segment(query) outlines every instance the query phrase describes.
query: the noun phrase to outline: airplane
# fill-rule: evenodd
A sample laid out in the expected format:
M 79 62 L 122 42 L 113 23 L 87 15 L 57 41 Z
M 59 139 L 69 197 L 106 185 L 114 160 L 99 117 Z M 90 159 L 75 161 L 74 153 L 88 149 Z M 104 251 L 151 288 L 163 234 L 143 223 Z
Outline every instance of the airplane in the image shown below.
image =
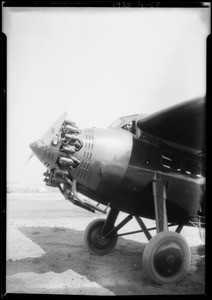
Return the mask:
M 203 96 L 167 108 L 147 116 L 138 114 L 120 118 L 107 128 L 88 128 L 80 130 L 75 123 L 66 119 L 67 113 L 63 114 L 47 131 L 41 139 L 30 144 L 30 148 L 47 169 L 44 180 L 47 186 L 57 187 L 65 198 L 74 204 L 91 212 L 101 212 L 108 215 L 104 218 L 96 219 L 87 226 L 84 237 L 85 245 L 89 252 L 96 255 L 104 255 L 111 252 L 115 248 L 119 236 L 143 232 L 148 240 L 143 253 L 143 268 L 150 281 L 159 284 L 164 284 L 178 282 L 183 278 L 189 269 L 191 258 L 191 253 L 188 243 L 180 233 L 184 226 L 200 226 L 205 229 L 205 193 L 206 187 L 205 158 L 205 97 Z M 133 218 L 138 222 L 139 230 L 123 233 L 118 231 Z M 155 227 L 147 228 L 142 218 L 155 220 Z M 128 215 L 116 225 L 117 218 L 120 211 Z M 168 229 L 173 226 L 177 227 L 175 231 Z M 150 235 L 152 230 L 156 231 L 155 236 Z

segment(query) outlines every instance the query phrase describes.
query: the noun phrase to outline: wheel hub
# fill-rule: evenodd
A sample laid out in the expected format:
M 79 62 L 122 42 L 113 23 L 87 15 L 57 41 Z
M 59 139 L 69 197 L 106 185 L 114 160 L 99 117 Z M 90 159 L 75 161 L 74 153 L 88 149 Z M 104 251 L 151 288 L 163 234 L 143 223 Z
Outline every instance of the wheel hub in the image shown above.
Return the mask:
M 167 258 L 167 263 L 169 264 L 173 264 L 175 261 L 175 256 L 173 255 L 169 255 Z
M 172 244 L 165 245 L 161 245 L 157 250 L 154 257 L 154 265 L 156 270 L 161 276 L 168 277 L 172 276 L 178 272 L 181 267 L 183 260 L 183 254 L 181 249 L 180 246 L 175 243 L 170 243 Z
M 102 227 L 101 225 L 99 226 L 93 230 L 92 235 L 92 237 L 91 237 L 94 244 L 95 244 L 96 248 L 101 249 L 103 249 L 108 246 L 111 242 L 111 239 L 113 238 L 104 238 L 101 234 Z

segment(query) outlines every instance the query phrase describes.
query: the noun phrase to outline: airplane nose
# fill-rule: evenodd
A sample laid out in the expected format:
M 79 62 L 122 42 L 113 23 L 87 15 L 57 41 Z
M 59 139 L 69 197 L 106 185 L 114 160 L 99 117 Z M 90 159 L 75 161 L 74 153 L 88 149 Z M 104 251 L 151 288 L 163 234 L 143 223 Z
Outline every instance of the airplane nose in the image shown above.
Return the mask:
M 73 168 L 77 167 L 80 161 L 73 155 L 82 148 L 83 144 L 78 138 L 80 131 L 75 125 L 75 123 L 64 119 L 68 113 L 65 113 L 57 119 L 40 139 L 29 145 L 32 151 L 36 156 L 49 170 L 60 169 L 66 169 L 70 170 Z
M 30 144 L 29 146 L 33 152 L 40 161 L 42 161 L 45 155 L 46 150 L 47 148 L 43 143 L 41 140 L 37 140 L 39 141 L 36 141 Z
M 60 131 L 67 114 L 67 112 L 65 112 L 55 121 L 40 139 L 30 144 L 29 146 L 38 159 L 46 166 L 50 168 L 54 167 L 57 157 L 56 153 L 58 149 L 56 147 L 59 142 L 56 137 L 57 137 L 57 135 Z M 52 144 L 55 146 L 53 150 L 51 144 L 54 140 L 54 138 L 57 144 Z

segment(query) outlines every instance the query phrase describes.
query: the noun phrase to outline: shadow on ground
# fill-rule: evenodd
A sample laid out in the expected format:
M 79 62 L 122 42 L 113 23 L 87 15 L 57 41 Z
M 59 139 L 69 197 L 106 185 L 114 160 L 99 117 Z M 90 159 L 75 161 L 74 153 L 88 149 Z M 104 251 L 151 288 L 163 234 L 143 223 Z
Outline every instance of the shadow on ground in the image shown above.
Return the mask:
M 185 277 L 180 283 L 171 285 L 154 285 L 148 281 L 143 271 L 142 262 L 142 256 L 145 244 L 130 240 L 119 238 L 117 245 L 114 251 L 109 254 L 102 256 L 96 256 L 89 253 L 84 245 L 84 232 L 68 228 L 36 227 L 25 227 L 19 229 L 22 233 L 43 249 L 46 253 L 42 257 L 32 258 L 27 258 L 16 261 L 9 261 L 7 264 L 7 275 L 11 275 L 25 272 L 46 273 L 51 271 L 55 273 L 62 273 L 70 269 L 81 275 L 86 276 L 88 280 L 96 282 L 103 287 L 108 289 L 117 294 L 143 294 L 144 287 L 148 293 L 148 289 L 155 288 L 155 294 L 161 294 L 166 293 L 166 286 L 168 295 L 170 290 L 175 294 L 199 294 L 204 293 L 204 246 L 195 247 L 191 247 L 192 257 L 191 269 Z

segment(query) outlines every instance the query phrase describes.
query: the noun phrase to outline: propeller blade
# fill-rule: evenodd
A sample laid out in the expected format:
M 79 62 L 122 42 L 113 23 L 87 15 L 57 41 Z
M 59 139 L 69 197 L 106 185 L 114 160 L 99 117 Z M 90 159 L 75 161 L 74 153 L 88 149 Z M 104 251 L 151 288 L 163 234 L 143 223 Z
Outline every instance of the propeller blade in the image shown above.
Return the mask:
M 34 153 L 31 153 L 31 154 L 24 166 L 23 165 L 22 170 L 26 167 L 29 162 L 34 155 Z

